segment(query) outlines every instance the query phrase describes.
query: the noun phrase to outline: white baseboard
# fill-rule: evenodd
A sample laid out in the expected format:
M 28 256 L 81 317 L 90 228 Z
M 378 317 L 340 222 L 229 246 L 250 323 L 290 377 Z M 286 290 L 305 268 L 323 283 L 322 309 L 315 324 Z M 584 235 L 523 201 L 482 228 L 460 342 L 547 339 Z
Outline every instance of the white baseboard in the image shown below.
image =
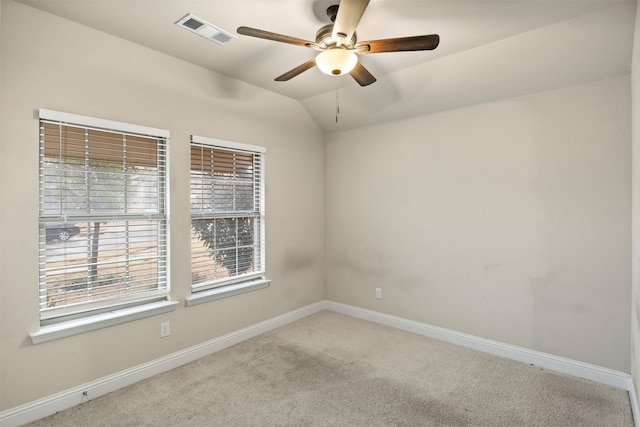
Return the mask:
M 640 410 L 634 384 L 629 374 L 573 360 L 474 336 L 357 307 L 330 301 L 321 301 L 184 350 L 163 357 L 138 366 L 0 413 L 0 427 L 14 427 L 39 419 L 79 404 L 89 399 L 93 399 L 145 379 L 201 358 L 256 336 L 326 309 L 432 338 L 506 358 L 523 362 L 627 390 L 630 398 L 635 424 L 640 426 Z
M 634 426 L 640 426 L 640 408 L 638 405 L 638 397 L 636 391 L 635 384 L 632 378 L 630 378 L 628 391 L 634 420 Z
M 605 384 L 622 389 L 629 390 L 631 379 L 630 374 L 597 366 L 512 345 L 490 340 L 398 317 L 357 307 L 330 301 L 326 301 L 326 308 L 332 311 L 381 324 L 447 342 L 502 357 L 523 362 L 559 372 Z
M 0 413 L 0 426 L 5 427 L 19 426 L 53 414 L 59 411 L 73 407 L 89 399 L 93 399 L 145 379 L 191 362 L 261 334 L 324 310 L 327 302 L 322 301 L 290 312 L 189 348 L 149 362 L 50 396 L 11 409 Z

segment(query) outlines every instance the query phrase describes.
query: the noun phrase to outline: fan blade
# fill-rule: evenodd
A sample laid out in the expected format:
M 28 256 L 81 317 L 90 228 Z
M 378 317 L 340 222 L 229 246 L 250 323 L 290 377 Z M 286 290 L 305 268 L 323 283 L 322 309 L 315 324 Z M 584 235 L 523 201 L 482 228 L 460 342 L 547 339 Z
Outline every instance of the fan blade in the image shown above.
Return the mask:
M 352 37 L 369 2 L 369 0 L 341 0 L 339 6 L 332 33 L 332 37 L 336 42 L 338 47 L 348 40 Z
M 411 51 L 434 50 L 439 44 L 439 35 L 435 34 L 431 35 L 427 35 L 408 37 L 384 39 L 368 41 L 357 43 L 356 48 L 359 54 L 369 54 L 387 52 Z M 369 49 L 357 49 L 367 45 Z
M 376 78 L 359 62 L 358 62 L 352 71 L 349 73 L 360 86 L 366 86 L 376 82 Z
M 314 67 L 316 65 L 316 61 L 315 57 L 308 61 L 279 76 L 275 78 L 275 81 L 287 81 L 296 76 L 309 69 Z
M 279 42 L 291 44 L 299 46 L 308 47 L 313 47 L 317 45 L 316 43 L 298 38 L 280 34 L 258 29 L 244 26 L 242 26 L 237 28 L 237 32 L 242 35 L 265 39 Z

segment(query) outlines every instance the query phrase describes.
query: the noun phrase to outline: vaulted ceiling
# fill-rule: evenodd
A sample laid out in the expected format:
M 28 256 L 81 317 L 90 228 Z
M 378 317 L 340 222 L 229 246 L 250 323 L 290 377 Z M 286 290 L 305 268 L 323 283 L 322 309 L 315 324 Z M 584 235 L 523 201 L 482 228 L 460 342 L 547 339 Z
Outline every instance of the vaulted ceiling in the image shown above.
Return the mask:
M 434 51 L 386 53 L 359 56 L 360 60 L 379 81 L 362 88 L 349 76 L 332 77 L 313 68 L 286 82 L 274 82 L 275 77 L 313 57 L 318 52 L 302 47 L 239 35 L 235 31 L 240 26 L 254 27 L 307 40 L 314 40 L 316 31 L 329 22 L 325 11 L 335 0 L 19 0 L 24 3 L 279 94 L 298 100 L 325 132 L 352 128 L 583 83 L 626 75 L 630 73 L 636 1 L 622 0 L 497 0 L 372 0 L 357 28 L 359 41 L 426 34 L 440 34 L 440 45 Z M 188 12 L 236 36 L 230 43 L 221 46 L 174 24 Z M 341 107 L 336 124 L 336 103 Z

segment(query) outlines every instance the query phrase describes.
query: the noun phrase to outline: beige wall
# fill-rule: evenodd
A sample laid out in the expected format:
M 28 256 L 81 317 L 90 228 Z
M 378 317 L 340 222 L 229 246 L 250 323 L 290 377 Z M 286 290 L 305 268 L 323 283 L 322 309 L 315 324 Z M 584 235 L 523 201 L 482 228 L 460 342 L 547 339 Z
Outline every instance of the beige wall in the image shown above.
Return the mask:
M 415 118 L 379 126 L 327 135 L 326 155 L 326 294 L 328 299 L 626 372 L 630 372 L 630 173 L 630 78 L 625 77 Z M 382 300 L 374 299 L 376 287 L 382 288 Z
M 11 408 L 175 352 L 303 306 L 324 299 L 324 146 L 322 133 L 297 102 L 230 79 L 130 43 L 16 3 L 2 0 L 2 112 L 0 158 L 0 255 L 1 326 L 0 411 Z M 27 334 L 38 329 L 38 132 L 37 109 L 44 108 L 167 129 L 171 131 L 170 160 L 171 285 L 173 298 L 181 302 L 175 312 L 33 346 Z M 190 288 L 189 135 L 193 134 L 267 146 L 266 181 L 267 272 L 273 283 L 267 289 L 188 308 L 182 304 Z M 171 337 L 159 339 L 159 324 L 171 320 Z M 212 44 L 212 55 L 219 46 Z
M 632 243 L 633 247 L 632 266 L 632 298 L 631 321 L 631 371 L 636 391 L 640 391 L 640 30 L 638 26 L 640 22 L 640 7 L 636 13 L 636 29 L 635 34 L 631 77 L 632 95 L 632 157 L 633 161 L 632 198 L 633 207 L 632 214 Z

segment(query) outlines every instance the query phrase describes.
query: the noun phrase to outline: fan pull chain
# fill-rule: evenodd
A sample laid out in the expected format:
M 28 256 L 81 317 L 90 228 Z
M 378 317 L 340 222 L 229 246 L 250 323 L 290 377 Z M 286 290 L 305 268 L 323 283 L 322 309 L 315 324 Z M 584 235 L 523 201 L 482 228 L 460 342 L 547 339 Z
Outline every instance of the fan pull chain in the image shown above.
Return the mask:
M 339 92 L 338 88 L 337 79 L 336 80 L 336 123 L 338 123 L 338 117 L 340 112 L 339 105 Z

